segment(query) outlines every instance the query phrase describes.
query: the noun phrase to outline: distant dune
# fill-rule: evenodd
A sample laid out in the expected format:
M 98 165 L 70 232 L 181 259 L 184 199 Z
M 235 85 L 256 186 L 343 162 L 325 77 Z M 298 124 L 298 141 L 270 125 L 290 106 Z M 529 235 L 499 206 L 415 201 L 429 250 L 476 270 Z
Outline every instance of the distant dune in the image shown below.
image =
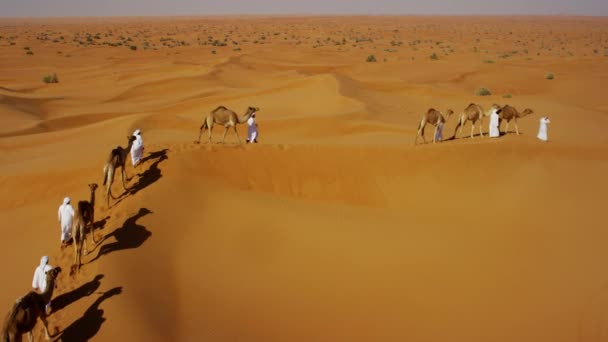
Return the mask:
M 52 264 L 68 270 L 73 260 L 73 247 L 61 251 L 56 211 L 65 195 L 76 201 L 89 199 L 88 183 L 97 182 L 95 235 L 104 240 L 87 256 L 80 274 L 70 277 L 67 271 L 60 276 L 50 326 L 63 340 L 136 341 L 580 341 L 608 341 L 608 233 L 603 215 L 608 189 L 608 104 L 604 90 L 608 75 L 608 19 L 589 17 L 293 17 L 224 17 L 0 19 L 0 182 L 1 262 L 4 272 L 0 309 L 6 312 L 17 298 L 26 293 L 41 255 L 49 255 Z M 535 110 L 524 118 L 498 139 L 470 137 L 470 123 L 453 139 L 456 117 L 446 121 L 443 143 L 413 145 L 421 115 L 431 107 L 460 114 L 471 101 L 489 109 L 493 103 Z M 194 144 L 204 115 L 221 104 L 242 114 L 249 105 L 259 107 L 260 144 L 237 145 L 233 130 L 228 131 L 225 145 Z M 119 177 L 114 181 L 115 205 L 107 209 L 101 171 L 109 152 L 137 128 L 143 131 L 146 161 L 137 170 L 127 163 L 128 191 L 123 195 Z M 541 116 L 551 117 L 548 144 L 535 139 Z M 57 73 L 59 83 L 43 83 L 43 76 Z M 220 141 L 224 128 L 215 126 L 213 141 Z M 490 89 L 491 96 L 475 96 L 481 86 Z M 238 135 L 244 141 L 248 126 L 238 125 Z M 426 127 L 425 138 L 431 141 L 434 127 Z M 36 340 L 42 340 L 42 327 L 36 326 Z

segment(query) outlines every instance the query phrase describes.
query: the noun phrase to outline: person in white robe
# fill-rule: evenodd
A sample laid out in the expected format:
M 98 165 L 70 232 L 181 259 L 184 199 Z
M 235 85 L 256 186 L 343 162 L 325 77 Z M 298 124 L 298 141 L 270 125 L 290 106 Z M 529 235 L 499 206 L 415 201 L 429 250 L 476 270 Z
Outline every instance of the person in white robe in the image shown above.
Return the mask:
M 131 155 L 132 163 L 133 167 L 135 167 L 140 163 L 143 156 L 144 150 L 143 139 L 141 136 L 141 131 L 138 129 L 136 129 L 133 134 L 133 135 L 136 139 L 133 143 L 130 151 Z
M 497 109 L 493 109 L 491 115 L 490 113 L 489 132 L 489 137 L 493 137 L 492 138 L 500 136 L 499 127 L 500 120 L 497 111 Z
M 33 290 L 37 290 L 41 293 L 44 293 L 46 289 L 47 284 L 46 283 L 46 272 L 52 269 L 52 266 L 48 265 L 49 257 L 44 255 L 41 259 L 40 264 L 35 270 L 32 283 Z M 51 300 L 45 306 L 46 313 L 49 314 L 51 310 Z
M 67 246 L 67 245 L 72 238 L 71 234 L 71 230 L 73 218 L 75 214 L 74 210 L 70 203 L 71 201 L 69 197 L 65 197 L 62 205 L 60 205 L 58 212 L 58 219 L 60 223 L 61 227 L 61 247 L 62 249 Z
M 540 124 L 538 133 L 537 138 L 541 140 L 542 141 L 548 141 L 548 125 L 550 121 L 548 117 L 542 117 L 540 120 Z
M 258 135 L 258 128 L 255 118 L 256 113 L 254 112 L 247 121 L 248 127 L 248 137 L 246 142 L 249 143 L 258 143 L 257 139 Z

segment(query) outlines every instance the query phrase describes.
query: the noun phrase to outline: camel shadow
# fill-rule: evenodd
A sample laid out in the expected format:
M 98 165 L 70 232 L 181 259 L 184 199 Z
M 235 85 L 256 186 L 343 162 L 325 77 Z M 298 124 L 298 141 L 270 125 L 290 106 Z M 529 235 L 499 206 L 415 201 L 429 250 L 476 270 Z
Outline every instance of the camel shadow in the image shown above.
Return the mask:
M 142 173 L 138 173 L 139 178 L 137 183 L 130 187 L 129 194 L 133 195 L 159 180 L 162 176 L 161 172 L 158 166 L 164 160 L 168 159 L 167 152 L 167 148 L 162 150 L 151 153 L 146 157 L 141 160 L 142 164 L 149 160 L 155 159 L 155 161 L 151 164 L 149 168 Z
M 105 226 L 110 217 L 111 216 L 106 216 L 104 219 L 97 221 L 93 224 L 93 228 L 96 229 L 103 229 Z
M 97 298 L 93 304 L 86 310 L 82 316 L 63 330 L 59 338 L 62 341 L 87 341 L 94 337 L 98 333 L 101 328 L 101 326 L 106 319 L 104 316 L 104 311 L 98 308 L 106 299 L 122 293 L 122 287 L 117 287 L 107 291 Z
M 160 169 L 158 168 L 158 164 L 164 160 L 168 159 L 167 153 L 168 149 L 164 149 L 151 153 L 141 160 L 141 165 L 150 160 L 156 159 L 155 160 L 148 169 L 141 173 L 138 173 L 137 176 L 139 177 L 137 182 L 125 190 L 119 197 L 114 199 L 118 200 L 112 205 L 115 206 L 121 202 L 129 195 L 133 195 L 149 186 L 159 180 L 162 176 Z M 129 180 L 133 178 L 136 176 L 132 176 Z
M 116 251 L 136 248 L 142 245 L 152 234 L 152 233 L 143 226 L 135 224 L 137 220 L 144 216 L 152 213 L 151 211 L 145 208 L 140 208 L 139 212 L 125 221 L 122 227 L 116 229 L 111 233 L 106 235 L 101 243 L 113 236 L 117 242 L 107 243 L 101 246 L 96 257 L 87 263 L 91 263 L 93 262 L 102 256 L 110 253 Z
M 102 274 L 98 274 L 95 278 L 88 282 L 82 285 L 78 288 L 66 293 L 60 295 L 53 299 L 52 300 L 52 305 L 51 305 L 53 313 L 65 308 L 66 307 L 84 297 L 90 296 L 92 294 L 100 287 L 100 280 L 104 277 Z

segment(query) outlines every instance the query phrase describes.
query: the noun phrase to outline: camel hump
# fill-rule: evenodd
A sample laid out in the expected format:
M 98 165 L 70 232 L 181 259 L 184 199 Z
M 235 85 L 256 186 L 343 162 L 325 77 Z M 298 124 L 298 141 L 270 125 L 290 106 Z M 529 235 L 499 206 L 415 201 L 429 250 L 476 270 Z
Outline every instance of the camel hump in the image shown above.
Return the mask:
M 224 106 L 218 106 L 217 108 L 212 111 L 212 113 L 216 113 L 218 111 L 222 110 L 226 110 L 228 109 Z

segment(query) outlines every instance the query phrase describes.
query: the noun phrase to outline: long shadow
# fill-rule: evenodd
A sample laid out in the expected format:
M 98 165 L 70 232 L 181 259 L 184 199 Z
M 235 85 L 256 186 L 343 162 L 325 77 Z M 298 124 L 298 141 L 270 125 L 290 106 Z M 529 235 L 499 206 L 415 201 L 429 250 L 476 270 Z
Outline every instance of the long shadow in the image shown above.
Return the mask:
M 159 163 L 160 163 L 168 158 L 167 153 L 167 149 L 162 150 L 151 153 L 146 157 L 141 160 L 142 164 L 149 160 L 155 159 L 155 161 L 151 164 L 149 168 L 142 173 L 138 174 L 139 178 L 137 183 L 130 187 L 129 192 L 132 196 L 133 195 L 159 180 L 162 176 L 160 169 L 158 167 Z
M 82 285 L 78 288 L 71 291 L 58 296 L 52 300 L 52 313 L 56 312 L 62 309 L 84 297 L 90 296 L 92 294 L 100 287 L 100 280 L 104 277 L 102 274 L 98 274 L 95 278 L 88 282 Z
M 60 337 L 61 341 L 87 341 L 94 337 L 98 333 L 101 328 L 101 326 L 106 319 L 104 316 L 104 311 L 98 308 L 106 299 L 122 293 L 122 287 L 116 287 L 104 293 L 84 312 L 83 316 L 75 321 L 69 326 L 62 331 Z
M 110 243 L 107 243 L 101 246 L 96 257 L 87 263 L 92 263 L 102 256 L 110 253 L 116 251 L 136 248 L 142 245 L 152 234 L 152 233 L 143 226 L 135 224 L 137 220 L 144 216 L 153 213 L 146 208 L 140 208 L 139 212 L 125 221 L 122 227 L 118 228 L 111 233 L 106 235 L 102 242 L 113 236 L 118 241 Z
M 117 198 L 114 199 L 118 200 L 111 206 L 113 207 L 121 202 L 129 195 L 133 195 L 149 186 L 159 180 L 162 176 L 160 169 L 158 168 L 158 164 L 164 160 L 168 159 L 167 153 L 168 149 L 164 149 L 151 153 L 140 161 L 142 166 L 145 163 L 150 160 L 155 160 L 150 166 L 149 168 L 142 173 L 137 173 L 138 181 L 127 189 Z M 133 176 L 127 180 L 130 181 L 134 176 Z

